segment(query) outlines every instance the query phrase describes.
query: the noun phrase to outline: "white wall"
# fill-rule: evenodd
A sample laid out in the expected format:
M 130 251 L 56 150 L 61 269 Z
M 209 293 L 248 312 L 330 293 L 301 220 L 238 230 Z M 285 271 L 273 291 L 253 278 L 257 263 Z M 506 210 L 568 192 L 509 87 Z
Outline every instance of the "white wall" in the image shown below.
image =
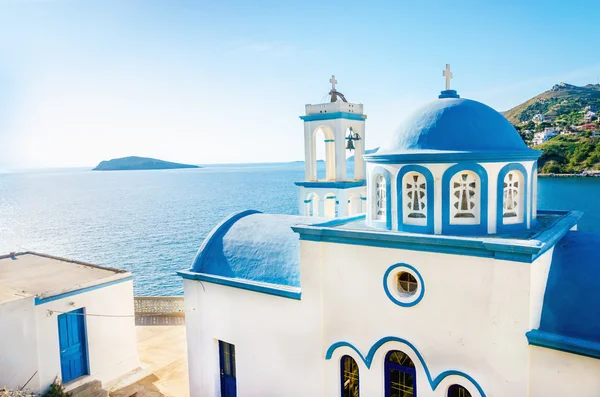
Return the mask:
M 0 304 L 0 388 L 5 386 L 16 389 L 23 386 L 38 370 L 37 347 L 37 340 L 34 311 L 34 297 L 26 297 Z M 38 389 L 40 380 L 39 374 L 36 374 L 27 385 L 27 388 Z
M 40 384 L 43 390 L 61 373 L 58 331 L 58 312 L 67 312 L 80 308 L 84 308 L 87 315 L 85 319 L 88 343 L 88 353 L 90 376 L 100 380 L 105 384 L 139 367 L 139 361 L 137 352 L 134 313 L 133 292 L 133 281 L 129 280 L 35 306 L 35 320 L 37 324 L 37 334 Z M 89 314 L 99 314 L 125 317 L 96 317 Z M 56 311 L 52 315 L 48 315 L 48 310 Z
M 301 241 L 302 252 L 322 252 L 322 263 L 313 261 L 311 266 L 322 266 L 324 283 L 323 287 L 324 349 L 337 342 L 350 342 L 366 356 L 372 345 L 383 337 L 392 336 L 403 338 L 414 344 L 425 360 L 433 377 L 447 370 L 460 370 L 474 377 L 489 396 L 525 396 L 527 392 L 529 363 L 528 345 L 525 334 L 529 329 L 529 301 L 530 265 L 490 259 L 348 245 Z M 424 278 L 425 296 L 415 307 L 402 307 L 395 304 L 388 298 L 383 289 L 383 277 L 388 267 L 398 263 L 406 263 L 415 267 Z M 333 396 L 339 388 L 339 358 L 344 354 L 350 354 L 359 364 L 361 375 L 361 394 L 371 396 L 383 395 L 383 357 L 399 343 L 392 343 L 381 347 L 371 369 L 367 370 L 358 355 L 349 348 L 341 349 L 327 363 L 327 384 L 326 395 Z M 419 396 L 444 396 L 443 385 L 432 391 L 423 368 L 411 351 L 403 350 L 413 357 L 417 370 Z M 465 378 L 460 383 L 470 389 L 474 397 L 479 394 Z
M 531 346 L 531 372 L 529 397 L 563 396 L 596 397 L 600 394 L 600 360 L 535 346 Z

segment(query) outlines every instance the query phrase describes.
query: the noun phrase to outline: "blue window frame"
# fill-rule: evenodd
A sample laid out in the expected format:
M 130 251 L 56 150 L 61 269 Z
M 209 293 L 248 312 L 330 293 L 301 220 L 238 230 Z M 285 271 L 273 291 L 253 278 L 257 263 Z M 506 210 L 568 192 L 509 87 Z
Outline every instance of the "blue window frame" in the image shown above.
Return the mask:
M 236 397 L 237 390 L 236 385 L 236 373 L 235 350 L 235 346 L 231 344 L 221 341 L 219 341 L 220 370 L 221 384 L 221 397 Z
M 413 397 L 417 396 L 416 379 L 416 371 L 413 361 L 402 351 L 394 350 L 387 353 L 384 366 L 385 397 Z
M 341 397 L 359 397 L 359 371 L 358 366 L 355 360 L 351 357 L 345 354 L 340 361 L 341 389 Z
M 427 167 L 415 165 L 407 165 L 402 167 L 397 176 L 396 182 L 398 210 L 398 230 L 401 231 L 434 234 L 434 179 L 432 174 Z M 423 222 L 418 222 L 421 224 L 411 224 L 405 223 L 405 218 L 404 214 L 411 210 L 418 210 L 419 215 L 424 216 Z M 410 173 L 414 182 L 418 182 L 416 187 L 414 183 L 404 183 L 405 176 Z M 411 201 L 407 203 L 407 199 Z M 412 216 L 409 213 L 408 217 Z

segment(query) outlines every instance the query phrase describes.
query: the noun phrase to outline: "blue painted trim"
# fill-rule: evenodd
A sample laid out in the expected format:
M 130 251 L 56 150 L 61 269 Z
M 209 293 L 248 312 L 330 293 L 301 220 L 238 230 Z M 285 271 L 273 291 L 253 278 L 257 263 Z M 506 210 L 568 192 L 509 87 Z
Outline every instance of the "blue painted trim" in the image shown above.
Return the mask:
M 366 180 L 354 180 L 350 181 L 304 181 L 294 182 L 295 185 L 304 187 L 313 188 L 321 188 L 344 189 L 366 186 Z
M 195 270 L 199 271 L 201 269 L 201 265 L 211 251 L 210 247 L 218 240 L 223 237 L 228 230 L 240 219 L 253 214 L 260 214 L 260 211 L 252 210 L 246 210 L 237 212 L 230 215 L 222 221 L 210 232 L 201 245 L 193 262 L 191 270 Z
M 532 345 L 584 356 L 593 358 L 600 359 L 600 343 L 549 333 L 538 330 L 530 330 L 526 335 L 529 345 Z
M 497 194 L 496 227 L 497 233 L 516 232 L 527 229 L 527 225 L 528 207 L 527 203 L 528 199 L 528 191 L 527 187 L 529 179 L 529 176 L 527 171 L 523 165 L 519 163 L 510 163 L 505 166 L 499 171 L 497 183 Z M 504 189 L 504 179 L 507 173 L 514 170 L 521 171 L 523 178 L 523 186 L 520 192 L 521 196 L 521 202 L 518 204 L 523 206 L 523 220 L 521 223 L 509 224 L 504 225 L 503 211 L 504 197 L 503 193 Z
M 438 97 L 439 99 L 452 98 L 460 98 L 456 90 L 443 90 L 445 91 L 441 91 L 440 95 Z
M 323 141 L 326 143 L 332 142 L 336 142 L 335 141 L 334 139 L 327 139 Z
M 35 297 L 34 305 L 39 305 L 54 301 L 68 297 L 92 291 L 98 289 L 106 287 L 124 282 L 133 280 L 132 276 L 127 277 L 105 283 L 92 286 L 68 292 L 44 298 Z
M 486 170 L 480 165 L 475 163 L 460 163 L 448 168 L 444 173 L 442 179 L 442 234 L 447 235 L 488 235 L 488 178 Z M 450 223 L 450 204 L 451 206 L 450 196 L 451 192 L 450 183 L 454 175 L 463 171 L 472 171 L 478 175 L 480 179 L 480 222 L 476 225 L 458 225 Z
M 365 201 L 368 199 L 365 197 L 360 197 L 361 200 Z
M 251 291 L 296 300 L 301 300 L 301 291 L 296 291 L 279 287 L 275 285 L 268 285 L 265 283 L 257 284 L 259 283 L 252 283 L 242 279 L 235 279 L 223 277 L 218 277 L 186 270 L 176 272 L 178 275 L 185 279 L 208 282 L 212 283 Z
M 393 265 L 387 269 L 383 277 L 383 284 L 384 290 L 389 299 L 394 303 L 399 306 L 404 307 L 411 307 L 417 305 L 422 299 L 424 295 L 425 291 L 425 284 L 423 279 L 421 275 L 416 268 L 408 264 L 401 263 Z M 413 300 L 409 302 L 404 302 L 397 299 L 389 290 L 387 281 L 390 273 L 395 270 L 400 268 L 406 268 L 412 270 L 416 274 L 419 281 L 420 288 L 420 292 L 418 296 Z
M 490 258 L 526 263 L 530 263 L 555 245 L 580 219 L 583 213 L 576 211 L 559 211 L 564 216 L 546 230 L 528 239 L 521 239 L 499 238 L 491 236 L 475 238 L 417 234 L 358 229 L 339 229 L 334 227 L 352 222 L 348 219 L 337 219 L 338 224 L 329 226 L 325 224 L 317 225 L 298 225 L 291 228 L 300 235 L 300 240 L 326 242 L 353 245 L 402 249 L 425 252 L 430 252 Z M 540 215 L 545 213 L 541 210 Z
M 376 166 L 369 174 L 370 182 L 372 185 L 371 189 L 368 189 L 367 194 L 370 194 L 374 201 L 376 185 L 374 181 L 377 175 L 381 175 L 384 177 L 386 185 L 386 217 L 385 221 L 381 221 L 374 219 L 372 213 L 373 209 L 371 207 L 371 219 L 368 220 L 369 225 L 380 228 L 390 230 L 392 229 L 392 222 L 391 203 L 392 199 L 391 194 L 391 179 L 390 172 L 385 168 L 380 166 Z
M 364 155 L 364 160 L 370 163 L 387 164 L 433 163 L 440 163 L 475 162 L 489 163 L 492 162 L 513 162 L 537 160 L 541 155 L 541 151 L 537 150 L 527 149 L 527 150 L 507 152 L 503 151 L 456 152 L 448 151 L 422 151 L 416 150 L 412 152 L 398 153 L 380 153 Z
M 423 357 L 413 344 L 402 338 L 391 336 L 387 336 L 377 341 L 370 349 L 366 357 L 362 355 L 358 349 L 348 342 L 336 342 L 329 347 L 326 353 L 326 358 L 327 360 L 331 359 L 334 351 L 340 347 L 348 347 L 355 351 L 369 369 L 370 369 L 374 356 L 378 349 L 386 343 L 391 342 L 399 342 L 408 346 L 417 357 L 423 368 L 427 377 L 427 379 L 433 392 L 441 382 L 447 377 L 453 375 L 464 377 L 472 383 L 478 391 L 482 397 L 486 397 L 486 395 L 482 388 L 473 377 L 461 371 L 455 370 L 445 370 L 433 379 Z
M 530 227 L 534 227 L 537 223 L 537 215 L 536 213 L 536 218 L 533 217 L 533 212 L 534 204 L 533 200 L 537 200 L 536 193 L 540 193 L 534 191 L 534 178 L 537 178 L 538 168 L 538 164 L 536 160 L 533 165 L 531 175 L 531 187 L 532 191 L 531 194 L 532 198 L 532 202 L 530 208 L 530 215 L 531 223 Z M 539 189 L 539 184 L 537 187 L 538 191 Z M 534 206 L 537 208 L 537 205 Z M 538 212 L 539 214 L 539 209 Z
M 364 121 L 367 117 L 366 115 L 354 113 L 346 112 L 334 112 L 330 113 L 319 113 L 302 116 L 298 116 L 305 122 L 315 121 L 322 120 L 340 119 L 359 120 Z
M 425 233 L 434 234 L 434 190 L 435 188 L 433 175 L 428 168 L 417 165 L 408 165 L 401 168 L 396 180 L 398 209 L 397 207 L 398 225 L 398 230 L 402 231 L 420 233 Z M 426 183 L 427 211 L 427 222 L 426 226 L 410 225 L 404 223 L 404 198 L 402 190 L 403 186 L 402 180 L 405 175 L 410 172 L 417 172 L 421 174 L 425 177 Z

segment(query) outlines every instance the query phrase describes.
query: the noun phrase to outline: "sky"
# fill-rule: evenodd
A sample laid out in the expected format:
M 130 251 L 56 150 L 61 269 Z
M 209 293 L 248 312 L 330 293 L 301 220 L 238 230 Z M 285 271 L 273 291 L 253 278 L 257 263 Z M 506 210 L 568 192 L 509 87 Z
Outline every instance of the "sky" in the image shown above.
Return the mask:
M 328 1 L 40 0 L 0 0 L 0 169 L 23 168 L 93 166 L 105 159 L 134 155 L 195 164 L 296 161 L 304 159 L 302 120 L 305 104 L 325 102 L 333 73 L 340 89 L 351 102 L 365 104 L 367 148 L 373 148 L 385 143 L 403 119 L 422 105 L 437 98 L 445 83 L 441 70 L 450 62 L 454 76 L 452 87 L 463 97 L 478 100 L 502 112 L 562 82 L 580 85 L 600 82 L 599 1 L 373 1 Z

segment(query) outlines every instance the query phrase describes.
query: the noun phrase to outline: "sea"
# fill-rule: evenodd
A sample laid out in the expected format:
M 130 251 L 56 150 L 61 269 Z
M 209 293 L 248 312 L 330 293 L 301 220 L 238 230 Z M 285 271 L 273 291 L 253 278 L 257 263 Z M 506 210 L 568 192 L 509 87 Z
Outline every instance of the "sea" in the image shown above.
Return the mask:
M 135 295 L 166 296 L 183 294 L 182 281 L 175 271 L 189 268 L 201 243 L 214 226 L 230 213 L 246 209 L 255 209 L 266 213 L 297 214 L 297 188 L 293 182 L 304 179 L 304 166 L 302 162 L 291 163 L 206 166 L 198 169 L 98 172 L 87 169 L 50 169 L 0 174 L 0 254 L 29 250 L 128 270 L 134 274 L 134 291 Z M 543 209 L 584 211 L 579 225 L 580 230 L 600 232 L 600 178 L 539 178 L 538 208 Z

